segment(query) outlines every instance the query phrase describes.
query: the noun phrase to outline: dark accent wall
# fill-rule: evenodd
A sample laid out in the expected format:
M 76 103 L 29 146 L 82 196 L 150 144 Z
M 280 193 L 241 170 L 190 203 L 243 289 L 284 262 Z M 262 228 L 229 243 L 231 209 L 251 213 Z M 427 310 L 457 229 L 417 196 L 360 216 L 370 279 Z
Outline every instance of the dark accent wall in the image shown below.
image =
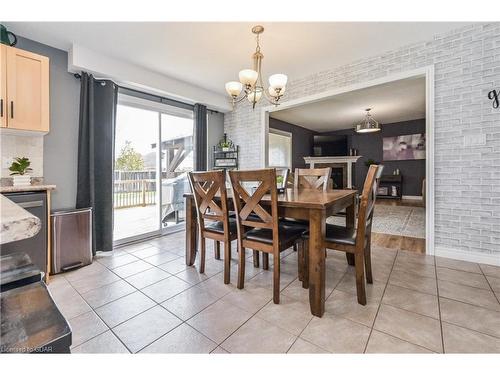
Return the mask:
M 385 168 L 383 174 L 392 174 L 398 167 L 403 177 L 403 195 L 421 196 L 422 190 L 422 182 L 425 177 L 425 160 L 383 161 L 383 137 L 387 137 L 420 133 L 425 133 L 425 119 L 414 120 L 389 124 L 384 124 L 381 126 L 382 130 L 376 133 L 358 134 L 351 129 L 337 131 L 321 134 L 330 135 L 349 135 L 348 147 L 358 149 L 359 155 L 363 156 L 358 161 L 355 166 L 354 183 L 357 188 L 361 190 L 368 168 L 364 164 L 367 160 L 372 159 L 383 164 Z
M 313 145 L 314 140 L 313 137 L 317 133 L 311 130 L 273 118 L 269 118 L 269 127 L 272 128 L 292 133 L 292 169 L 299 168 L 305 168 L 307 167 L 303 158 L 312 155 Z

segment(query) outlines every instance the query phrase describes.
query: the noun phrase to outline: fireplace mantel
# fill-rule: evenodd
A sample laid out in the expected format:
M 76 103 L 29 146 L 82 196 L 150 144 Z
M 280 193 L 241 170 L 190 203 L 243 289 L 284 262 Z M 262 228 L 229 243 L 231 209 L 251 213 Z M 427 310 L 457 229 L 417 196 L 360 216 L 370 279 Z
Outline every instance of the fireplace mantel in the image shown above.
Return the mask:
M 327 156 L 319 157 L 315 157 L 309 156 L 311 157 L 304 157 L 305 163 L 310 165 L 310 168 L 315 168 L 315 166 L 320 167 L 320 165 L 326 166 L 330 166 L 342 164 L 347 166 L 347 188 L 350 189 L 352 188 L 352 164 L 356 163 L 361 156 L 347 156 L 325 157 Z

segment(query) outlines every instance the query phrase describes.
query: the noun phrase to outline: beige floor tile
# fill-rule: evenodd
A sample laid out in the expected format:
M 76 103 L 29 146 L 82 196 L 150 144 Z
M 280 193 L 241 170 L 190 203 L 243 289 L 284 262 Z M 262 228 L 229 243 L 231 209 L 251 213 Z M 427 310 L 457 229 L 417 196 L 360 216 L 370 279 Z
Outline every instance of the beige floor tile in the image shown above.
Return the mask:
M 136 288 L 141 289 L 146 287 L 171 276 L 169 273 L 159 268 L 155 267 L 148 269 L 137 274 L 131 276 L 125 279 L 125 280 Z
M 80 293 L 85 293 L 91 290 L 95 289 L 100 288 L 105 285 L 118 281 L 120 278 L 112 272 L 104 267 L 99 273 L 91 275 L 85 278 L 74 280 L 70 281 L 71 285 Z
M 388 284 L 402 287 L 418 291 L 424 293 L 432 294 L 437 296 L 437 283 L 435 278 L 431 278 L 420 276 L 403 271 L 393 271 L 389 279 Z
M 152 246 L 134 252 L 133 254 L 134 256 L 142 259 L 156 255 L 166 251 L 165 249 L 161 249 L 152 245 Z
M 88 312 L 68 320 L 70 326 L 72 331 L 72 347 L 75 347 L 92 338 L 108 330 L 108 328 L 104 322 L 92 311 Z
M 98 262 L 110 269 L 113 269 L 136 261 L 139 260 L 138 258 L 133 255 L 130 254 L 125 252 L 121 252 L 123 253 L 113 254 L 109 255 L 111 256 L 102 256 L 97 259 Z
M 439 312 L 437 296 L 419 292 L 394 285 L 388 285 L 383 298 L 382 303 L 431 317 L 435 319 L 439 319 Z
M 302 282 L 297 279 L 296 279 L 284 289 L 281 293 L 281 295 L 287 296 L 291 298 L 305 303 L 309 303 L 309 290 L 302 287 Z
M 174 276 L 172 276 L 142 289 L 142 292 L 152 299 L 158 303 L 161 303 L 187 289 L 192 285 Z
M 251 314 L 255 313 L 266 305 L 272 298 L 272 293 L 267 289 L 261 289 L 255 288 L 250 290 L 242 289 L 243 290 L 237 289 L 223 297 L 222 300 L 243 309 Z
M 470 262 L 460 260 L 450 259 L 451 258 L 436 257 L 436 266 L 443 267 L 457 270 L 462 271 L 481 274 L 482 272 L 478 264 Z
M 363 353 L 370 333 L 370 328 L 347 319 L 332 315 L 325 315 L 321 318 L 314 317 L 300 336 L 302 338 L 332 353 Z
M 146 242 L 140 242 L 138 243 L 129 245 L 117 248 L 120 250 L 122 250 L 131 253 L 150 247 L 153 244 Z
M 437 275 L 438 279 L 468 286 L 490 290 L 488 283 L 484 275 L 450 269 L 449 268 L 437 267 Z
M 161 306 L 156 306 L 140 314 L 113 328 L 114 332 L 127 347 L 133 353 L 137 352 L 176 327 L 183 322 Z
M 338 290 L 334 290 L 332 294 L 327 298 L 325 305 L 325 311 L 329 314 L 333 314 L 356 322 L 370 327 L 372 326 L 379 306 L 378 302 L 369 302 L 364 306 L 359 304 L 355 295 Z
M 463 302 L 493 310 L 500 311 L 500 304 L 492 291 L 467 286 L 440 280 L 438 282 L 439 292 L 439 296 Z
M 189 322 L 187 323 L 216 343 L 220 343 L 244 323 L 252 314 L 229 303 L 219 300 L 187 321 Z
M 310 310 L 309 303 L 305 303 L 301 301 L 295 300 L 285 295 L 281 295 L 280 300 L 280 304 L 276 304 L 271 301 L 262 309 L 256 314 L 256 316 L 269 322 L 295 335 L 299 335 L 311 320 L 312 316 Z
M 211 351 L 210 354 L 229 354 L 229 352 L 228 352 L 224 349 L 222 347 L 218 346 L 218 347 Z
M 143 260 L 148 263 L 157 266 L 177 259 L 178 255 L 171 253 L 167 251 L 163 251 L 154 255 L 144 258 Z
M 64 274 L 65 278 L 72 283 L 77 280 L 90 278 L 100 274 L 105 271 L 106 271 L 106 267 L 98 262 L 94 262 L 91 264 L 72 271 L 70 271 Z
M 82 296 L 90 306 L 94 309 L 103 305 L 110 302 L 127 295 L 132 293 L 137 290 L 126 282 L 121 280 L 115 282 L 90 291 L 82 294 Z
M 325 350 L 307 341 L 302 339 L 299 337 L 292 346 L 287 353 L 290 354 L 326 354 L 329 353 Z
M 443 322 L 443 336 L 445 351 L 447 353 L 500 353 L 500 338 L 497 338 L 464 328 Z
M 86 302 L 78 293 L 75 289 L 68 285 L 63 286 L 58 288 L 54 288 L 51 291 L 54 301 L 64 317 L 67 319 L 70 319 L 87 312 L 91 311 L 91 308 Z
M 487 334 L 500 338 L 500 312 L 489 310 L 476 306 L 459 302 L 444 298 L 440 298 L 441 318 L 443 322 L 446 322 Z
M 231 353 L 286 353 L 297 337 L 290 333 L 264 320 L 257 317 L 253 317 L 242 326 L 221 344 L 224 349 Z
M 138 261 L 133 262 L 113 269 L 113 272 L 119 276 L 123 278 L 126 278 L 133 275 L 151 268 L 153 267 L 152 265 L 142 260 L 138 260 Z
M 186 265 L 184 257 L 180 257 L 172 261 L 161 264 L 158 267 L 167 272 L 174 275 L 187 269 L 193 268 L 195 267 L 188 266 Z
M 498 266 L 488 265 L 480 264 L 480 267 L 481 269 L 485 275 L 495 277 L 500 278 L 500 267 Z
M 210 277 L 205 273 L 201 274 L 198 269 L 191 267 L 190 268 L 175 274 L 175 276 L 191 284 L 191 285 L 195 285 L 203 281 L 208 279 Z
M 366 283 L 365 287 L 366 293 L 367 301 L 372 302 L 379 302 L 382 298 L 386 283 L 374 280 L 373 284 Z M 336 290 L 338 290 L 349 293 L 353 295 L 357 295 L 356 283 L 356 279 L 355 275 L 350 273 L 346 273 L 343 278 L 336 287 Z
M 263 288 L 272 289 L 273 287 L 273 272 L 271 266 L 268 271 L 264 271 L 258 274 L 249 281 L 245 283 L 245 289 Z M 298 276 L 295 274 L 293 275 L 281 272 L 280 277 L 280 290 L 282 290 L 290 284 Z M 250 264 L 251 268 L 254 266 Z
M 141 353 L 209 353 L 217 347 L 217 344 L 201 334 L 187 324 L 182 324 L 142 350 Z
M 487 276 L 487 279 L 491 287 L 492 290 L 496 292 L 500 292 L 500 278 L 489 276 Z
M 419 345 L 436 352 L 442 352 L 441 329 L 439 321 L 435 319 L 408 311 L 382 304 L 379 311 L 374 325 L 374 329 L 378 330 L 414 344 Z
M 227 294 L 236 290 L 236 285 L 235 281 L 229 284 L 225 284 L 217 277 L 213 277 L 196 285 L 199 288 L 217 297 L 221 298 Z
M 108 326 L 113 327 L 139 314 L 155 305 L 154 301 L 153 301 L 140 292 L 135 292 L 98 308 L 95 311 Z
M 400 261 L 404 262 L 422 264 L 435 264 L 435 261 L 434 256 L 422 254 L 417 253 L 408 251 L 400 250 L 397 255 L 396 260 L 396 261 Z
M 380 353 L 384 354 L 395 353 L 406 353 L 410 354 L 415 353 L 434 353 L 427 349 L 417 345 L 415 345 L 379 331 L 373 330 L 370 337 L 366 350 L 366 353 Z
M 195 286 L 180 293 L 164 302 L 162 306 L 166 308 L 181 319 L 186 320 L 190 318 L 218 300 L 219 298 Z
M 207 259 L 205 263 L 205 272 L 203 273 L 209 277 L 211 277 L 223 271 L 223 260 Z M 199 271 L 199 259 L 197 259 L 197 268 Z
M 395 271 L 413 274 L 411 275 L 422 276 L 436 279 L 436 267 L 432 264 L 428 264 L 410 263 L 402 261 L 396 261 L 394 265 L 393 271 Z
M 78 346 L 71 350 L 72 353 L 84 354 L 85 353 L 89 354 L 108 353 L 120 353 L 129 354 L 129 352 L 125 346 L 121 343 L 111 331 L 107 331 L 103 333 Z

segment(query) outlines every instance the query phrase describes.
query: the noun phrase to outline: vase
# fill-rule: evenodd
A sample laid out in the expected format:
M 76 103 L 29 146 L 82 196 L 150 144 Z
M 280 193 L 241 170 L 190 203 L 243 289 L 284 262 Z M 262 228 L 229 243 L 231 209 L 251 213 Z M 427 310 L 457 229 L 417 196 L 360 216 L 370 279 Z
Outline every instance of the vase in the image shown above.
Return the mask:
M 30 186 L 31 184 L 31 176 L 27 175 L 14 175 L 13 178 L 13 186 Z

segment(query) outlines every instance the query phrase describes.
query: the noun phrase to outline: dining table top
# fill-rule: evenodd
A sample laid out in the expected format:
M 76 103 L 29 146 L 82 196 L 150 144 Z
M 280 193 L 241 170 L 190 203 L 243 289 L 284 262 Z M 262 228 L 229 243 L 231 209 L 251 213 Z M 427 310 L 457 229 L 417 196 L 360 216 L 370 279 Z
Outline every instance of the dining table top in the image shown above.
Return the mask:
M 339 200 L 353 197 L 357 192 L 357 190 L 351 189 L 329 189 L 325 191 L 314 189 L 301 189 L 287 188 L 284 192 L 277 195 L 278 199 L 278 205 L 282 207 L 293 207 L 317 209 L 327 208 L 331 205 L 335 204 Z M 262 202 L 271 201 L 271 194 L 266 194 L 261 199 Z M 232 197 L 231 189 L 227 189 L 228 198 Z M 190 192 L 184 194 L 184 197 L 190 197 L 194 195 Z

